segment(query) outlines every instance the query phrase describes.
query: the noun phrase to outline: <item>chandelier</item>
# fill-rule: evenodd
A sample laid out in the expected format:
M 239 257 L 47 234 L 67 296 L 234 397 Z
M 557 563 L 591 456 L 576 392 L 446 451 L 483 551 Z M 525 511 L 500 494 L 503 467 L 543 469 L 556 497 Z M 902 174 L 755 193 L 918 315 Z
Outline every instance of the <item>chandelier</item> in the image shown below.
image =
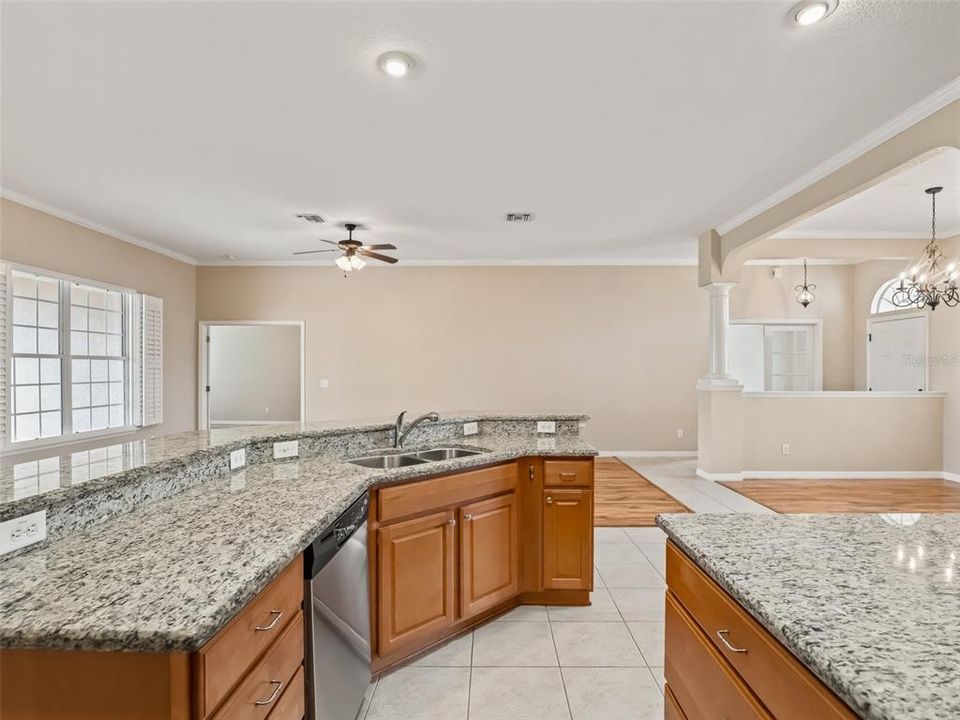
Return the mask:
M 796 301 L 805 308 L 815 300 L 815 296 L 813 292 L 817 285 L 808 283 L 807 274 L 807 259 L 803 260 L 803 283 L 795 287 L 795 291 L 797 292 Z
M 942 303 L 950 307 L 960 304 L 960 289 L 958 289 L 958 270 L 956 261 L 945 264 L 946 260 L 937 243 L 936 232 L 936 195 L 944 188 L 938 186 L 924 190 L 931 196 L 932 206 L 932 237 L 925 247 L 921 258 L 913 265 L 908 273 L 901 273 L 898 287 L 891 297 L 892 304 L 899 308 L 915 307 L 920 308 L 927 306 L 934 310 Z

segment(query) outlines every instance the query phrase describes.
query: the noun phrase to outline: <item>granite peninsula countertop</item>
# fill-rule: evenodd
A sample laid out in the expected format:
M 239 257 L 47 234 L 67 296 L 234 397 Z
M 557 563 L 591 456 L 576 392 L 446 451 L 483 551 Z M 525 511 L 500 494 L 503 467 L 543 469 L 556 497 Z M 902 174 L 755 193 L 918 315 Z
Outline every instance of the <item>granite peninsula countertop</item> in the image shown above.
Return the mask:
M 657 521 L 671 539 L 818 677 L 865 720 L 955 720 L 960 717 L 960 515 L 795 515 L 783 516 L 732 514 L 728 515 L 660 515 Z
M 0 560 L 0 647 L 159 651 L 194 651 L 214 635 L 282 569 L 362 493 L 375 485 L 459 470 L 530 456 L 593 456 L 597 451 L 577 435 L 549 437 L 513 433 L 480 435 L 446 442 L 458 446 L 482 448 L 489 451 L 476 456 L 382 471 L 345 463 L 341 453 L 257 464 L 207 480 L 176 495 L 112 517 L 103 522 L 27 552 Z

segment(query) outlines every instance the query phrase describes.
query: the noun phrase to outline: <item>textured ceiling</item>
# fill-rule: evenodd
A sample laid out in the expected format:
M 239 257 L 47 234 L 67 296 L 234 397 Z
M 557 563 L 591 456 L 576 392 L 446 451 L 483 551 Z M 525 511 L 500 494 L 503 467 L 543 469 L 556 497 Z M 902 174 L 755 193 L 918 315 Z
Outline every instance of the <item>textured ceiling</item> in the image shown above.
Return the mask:
M 200 260 L 292 260 L 291 253 L 344 235 L 334 224 L 353 219 L 370 226 L 362 240 L 396 243 L 401 260 L 452 262 L 513 261 L 618 261 L 693 258 L 696 234 L 728 220 L 856 141 L 960 75 L 960 2 L 842 2 L 825 22 L 804 30 L 785 21 L 791 2 L 485 3 L 4 3 L 2 31 L 2 186 L 8 190 Z M 419 70 L 401 82 L 376 70 L 375 57 L 394 48 L 416 55 Z M 331 222 L 318 229 L 293 219 L 298 212 L 319 212 Z M 522 226 L 503 223 L 506 211 L 531 211 L 536 221 Z

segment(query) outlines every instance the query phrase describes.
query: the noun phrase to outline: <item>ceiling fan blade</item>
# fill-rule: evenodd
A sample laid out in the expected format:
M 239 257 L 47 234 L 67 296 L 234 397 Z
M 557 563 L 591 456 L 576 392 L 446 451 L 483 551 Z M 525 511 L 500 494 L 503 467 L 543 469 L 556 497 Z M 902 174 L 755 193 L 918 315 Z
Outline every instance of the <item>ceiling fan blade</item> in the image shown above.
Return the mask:
M 322 238 L 317 238 L 318 241 L 327 243 L 331 245 L 333 245 L 339 248 L 340 244 L 337 242 L 330 241 Z
M 367 250 L 393 250 L 397 249 L 394 245 L 390 244 L 374 244 L 370 245 L 363 245 L 358 249 Z
M 365 257 L 385 262 L 392 264 L 399 261 L 395 258 L 394 258 L 377 253 L 368 251 L 363 249 L 358 249 L 357 253 Z
M 304 251 L 294 252 L 293 255 L 300 255 L 320 253 L 339 252 L 335 249 L 320 249 L 322 250 Z

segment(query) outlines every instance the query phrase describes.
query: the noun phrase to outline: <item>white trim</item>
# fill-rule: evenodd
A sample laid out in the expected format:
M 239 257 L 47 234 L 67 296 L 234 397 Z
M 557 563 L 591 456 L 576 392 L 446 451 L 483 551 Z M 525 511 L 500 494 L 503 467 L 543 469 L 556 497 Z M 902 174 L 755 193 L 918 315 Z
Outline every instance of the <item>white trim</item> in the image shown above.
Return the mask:
M 629 450 L 617 451 L 603 450 L 598 452 L 598 457 L 629 457 L 636 458 L 659 457 L 684 458 L 690 458 L 697 457 L 698 454 L 696 450 L 663 450 L 659 451 L 655 450 Z
M 89 442 L 134 434 L 143 428 L 136 426 L 126 426 L 117 428 L 79 433 L 72 433 L 68 436 L 63 435 L 18 442 L 7 446 L 0 451 L 0 457 L 13 456 L 29 452 L 36 452 L 73 445 L 77 445 Z
M 813 399 L 820 398 L 844 398 L 848 399 L 863 398 L 896 398 L 911 399 L 942 398 L 946 397 L 946 392 L 933 391 L 923 392 L 909 391 L 905 392 L 889 391 L 819 391 L 813 392 L 797 391 L 793 392 L 783 391 L 750 391 L 742 393 L 745 398 L 792 398 L 796 399 L 809 398 Z
M 743 392 L 744 386 L 738 380 L 730 379 L 703 377 L 698 380 L 696 386 L 696 390 L 701 391 L 720 391 Z
M 774 267 L 797 266 L 803 266 L 804 259 L 792 258 L 757 258 L 745 261 L 744 265 L 749 266 L 770 266 Z M 810 266 L 845 266 L 857 264 L 860 260 L 848 258 L 807 258 L 807 264 Z
M 829 175 L 870 150 L 943 108 L 960 97 L 960 78 L 956 78 L 833 156 L 822 162 L 803 175 L 717 227 L 717 232 L 722 236 Z
M 230 421 L 210 420 L 210 426 L 263 426 L 284 425 L 295 424 L 302 421 L 296 420 L 282 420 L 260 421 Z
M 741 473 L 709 473 L 697 467 L 696 472 L 697 477 L 706 480 L 716 482 L 726 482 L 739 481 L 744 479 Z
M 944 474 L 941 470 L 919 471 L 888 471 L 742 471 L 743 479 L 769 479 L 773 480 L 810 479 L 861 479 L 865 480 L 888 479 L 943 479 Z
M 942 474 L 942 478 L 947 481 L 958 483 L 960 483 L 960 473 L 955 473 L 944 471 Z
M 929 313 L 922 310 L 911 310 L 908 312 L 872 313 L 867 316 L 866 323 L 866 331 L 864 337 L 866 354 L 865 373 L 866 383 L 869 389 L 871 382 L 871 356 L 870 347 L 872 331 L 872 325 L 876 323 L 902 321 L 900 320 L 919 318 L 923 320 L 924 336 L 924 357 L 929 360 L 930 352 L 930 342 Z M 930 384 L 930 372 L 929 362 L 924 362 L 924 391 L 915 394 L 926 395 Z M 873 390 L 868 392 L 873 394 Z M 945 396 L 945 392 L 940 394 Z
M 300 415 L 299 422 L 305 422 L 306 410 L 305 351 L 305 320 L 252 320 L 206 321 L 200 320 L 198 324 L 198 379 L 197 426 L 198 430 L 209 430 L 211 421 L 209 415 L 206 390 L 208 370 L 208 346 L 206 339 L 208 331 L 211 326 L 255 325 L 294 325 L 300 328 Z M 273 422 L 253 422 L 254 425 L 269 425 Z M 287 424 L 298 420 L 278 421 L 278 424 Z
M 5 188 L 0 187 L 0 196 L 16 203 L 111 237 L 191 265 L 198 265 L 197 260 L 192 257 L 169 249 L 161 245 L 148 241 L 61 209 L 39 200 Z
M 112 291 L 129 294 L 136 294 L 138 291 L 136 289 L 113 284 L 58 272 L 43 268 L 5 261 L 8 267 L 13 270 L 25 273 L 32 273 L 65 282 Z
M 791 230 L 787 229 L 773 235 L 768 239 L 783 240 L 905 240 L 929 241 L 929 229 L 921 232 L 905 231 L 815 231 Z M 960 226 L 956 226 L 950 229 L 942 230 L 938 227 L 938 232 L 942 232 L 943 237 L 950 237 L 960 233 Z
M 505 267 L 509 266 L 554 267 L 578 267 L 582 266 L 599 267 L 644 266 L 685 266 L 696 267 L 698 262 L 696 258 L 626 258 L 600 259 L 592 257 L 589 258 L 543 259 L 488 259 L 466 260 L 406 260 L 401 258 L 399 267 Z M 304 260 L 200 260 L 195 263 L 202 267 L 336 267 L 332 261 Z M 367 267 L 382 267 L 379 265 L 370 265 Z

